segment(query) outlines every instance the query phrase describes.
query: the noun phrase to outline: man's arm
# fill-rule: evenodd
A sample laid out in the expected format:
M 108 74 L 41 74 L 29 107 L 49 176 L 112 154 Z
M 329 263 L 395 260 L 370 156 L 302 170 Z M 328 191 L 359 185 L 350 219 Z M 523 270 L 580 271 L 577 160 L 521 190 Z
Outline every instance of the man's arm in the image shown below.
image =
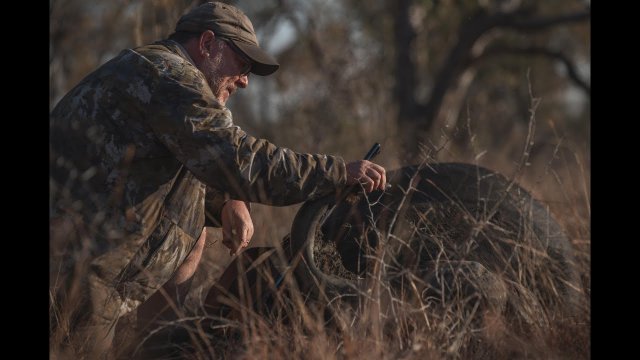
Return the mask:
M 158 56 L 146 53 L 138 59 L 138 71 L 126 90 L 140 98 L 141 111 L 147 112 L 144 120 L 159 141 L 202 182 L 217 189 L 223 189 L 234 199 L 273 205 L 289 205 L 329 193 L 339 186 L 345 186 L 347 179 L 345 164 L 341 157 L 318 154 L 297 153 L 289 149 L 278 147 L 266 140 L 252 137 L 233 124 L 230 112 L 217 102 L 201 72 L 187 62 L 175 56 Z
M 212 227 L 222 227 L 222 218 L 221 220 L 222 209 L 226 201 L 228 201 L 230 197 L 225 196 L 224 192 L 218 190 L 214 188 L 207 186 L 205 196 L 205 226 Z
M 369 191 L 383 183 L 383 168 L 367 161 L 355 161 L 348 174 L 343 158 L 336 156 L 298 153 L 286 148 L 278 147 L 266 140 L 252 137 L 233 124 L 230 111 L 217 102 L 201 72 L 188 62 L 177 56 L 149 54 L 150 60 L 143 56 L 139 56 L 134 79 L 130 82 L 127 91 L 139 97 L 140 104 L 147 113 L 144 119 L 155 135 L 174 155 L 183 164 L 201 181 L 211 187 L 224 190 L 232 199 L 275 205 L 290 205 L 327 194 L 344 185 L 361 182 Z

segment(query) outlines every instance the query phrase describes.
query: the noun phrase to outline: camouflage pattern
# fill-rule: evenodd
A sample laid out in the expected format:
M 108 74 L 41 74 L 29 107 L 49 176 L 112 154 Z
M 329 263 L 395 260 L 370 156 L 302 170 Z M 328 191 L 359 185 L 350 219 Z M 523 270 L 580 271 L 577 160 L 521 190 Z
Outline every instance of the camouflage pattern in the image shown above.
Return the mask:
M 73 241 L 70 234 L 68 241 L 77 252 L 73 256 L 62 250 L 52 255 L 53 264 L 68 272 L 82 259 L 89 259 L 88 286 L 96 315 L 109 321 L 135 308 L 169 279 L 191 250 L 205 225 L 219 224 L 220 208 L 227 198 L 273 205 L 289 205 L 329 193 L 347 182 L 344 159 L 334 156 L 297 153 L 249 135 L 233 124 L 231 112 L 217 102 L 203 75 L 192 63 L 182 47 L 173 41 L 163 40 L 147 46 L 125 50 L 85 78 L 60 101 L 50 115 L 50 212 L 52 221 L 67 218 L 80 219 L 82 229 Z

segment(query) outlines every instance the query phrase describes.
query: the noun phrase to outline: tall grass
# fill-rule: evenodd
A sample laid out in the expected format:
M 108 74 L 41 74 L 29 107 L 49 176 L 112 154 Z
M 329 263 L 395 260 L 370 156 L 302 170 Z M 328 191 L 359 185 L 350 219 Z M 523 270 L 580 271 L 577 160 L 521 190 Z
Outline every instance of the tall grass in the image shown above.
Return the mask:
M 305 294 L 288 275 L 285 279 L 286 286 L 279 289 L 267 311 L 255 306 L 265 299 L 263 295 L 253 293 L 248 280 L 239 277 L 244 289 L 239 298 L 229 295 L 227 305 L 234 309 L 223 317 L 206 309 L 203 303 L 205 290 L 192 298 L 191 306 L 197 320 L 178 325 L 196 334 L 196 340 L 185 338 L 188 349 L 166 357 L 205 358 L 267 358 L 324 359 L 397 358 L 403 359 L 476 358 L 506 359 L 519 358 L 557 358 L 582 359 L 590 357 L 589 258 L 589 243 L 582 238 L 588 231 L 588 222 L 584 218 L 581 223 L 565 226 L 565 230 L 573 245 L 577 269 L 582 282 L 575 284 L 577 296 L 571 312 L 565 312 L 553 291 L 558 285 L 553 278 L 553 266 L 546 268 L 537 264 L 548 259 L 548 255 L 537 251 L 533 245 L 520 251 L 518 259 L 520 263 L 506 289 L 501 286 L 486 269 L 448 259 L 460 258 L 451 244 L 456 235 L 440 232 L 438 271 L 446 281 L 425 278 L 419 261 L 394 263 L 393 236 L 385 238 L 388 254 L 370 253 L 370 263 L 377 264 L 368 270 L 362 295 L 357 299 L 330 298 L 318 300 Z M 324 271 L 340 276 L 357 278 L 342 266 L 331 243 L 319 242 L 316 251 L 318 264 Z M 272 263 L 258 265 L 266 288 L 272 287 L 276 280 L 271 270 L 286 271 L 286 262 L 274 255 Z M 415 228 L 433 229 L 454 218 L 455 213 L 439 217 L 406 222 Z M 275 228 L 281 215 L 261 207 L 255 217 L 257 222 L 268 223 L 270 218 Z M 556 214 L 574 213 L 575 203 L 561 203 L 569 208 L 556 205 Z M 211 283 L 214 278 L 204 265 L 198 279 Z M 495 224 L 493 236 L 502 230 Z M 446 286 L 459 287 L 454 291 L 447 291 Z M 576 218 L 558 218 L 562 223 Z M 400 291 L 398 286 L 399 278 L 404 282 Z M 195 331 L 200 327 L 215 330 Z M 584 207 L 585 199 L 576 198 Z M 421 240 L 414 232 L 413 241 Z M 208 283 L 197 290 L 208 289 Z M 164 348 L 159 354 L 170 354 Z M 200 344 L 194 350 L 193 343 Z
M 367 273 L 359 298 L 311 298 L 305 289 L 299 289 L 288 268 L 280 240 L 287 234 L 298 207 L 272 208 L 258 205 L 253 208 L 253 218 L 257 230 L 252 247 L 273 246 L 278 253 L 256 267 L 262 278 L 263 293 L 258 293 L 251 279 L 237 276 L 238 292 L 223 297 L 225 312 L 208 307 L 204 299 L 228 265 L 240 266 L 239 273 L 244 273 L 251 262 L 233 261 L 221 243 L 219 230 L 210 229 L 207 248 L 195 278 L 185 315 L 173 322 L 160 325 L 143 337 L 133 337 L 134 312 L 121 320 L 114 348 L 126 358 L 135 351 L 140 358 L 168 358 L 200 359 L 223 358 L 244 359 L 267 358 L 300 359 L 408 359 L 489 358 L 494 359 L 537 358 L 590 359 L 590 207 L 588 154 L 561 138 L 549 151 L 536 151 L 531 126 L 519 157 L 515 162 L 508 152 L 484 151 L 471 141 L 472 151 L 464 155 L 454 147 L 424 148 L 427 162 L 456 159 L 480 164 L 500 171 L 529 190 L 549 208 L 563 228 L 572 246 L 580 282 L 574 285 L 578 296 L 570 313 L 554 306 L 563 301 L 554 296 L 553 290 L 557 285 L 550 278 L 554 269 L 531 265 L 545 261 L 547 255 L 538 253 L 535 247 L 521 249 L 518 260 L 521 264 L 505 282 L 495 282 L 495 273 L 457 261 L 456 252 L 465 251 L 451 246 L 447 233 L 438 233 L 439 257 L 431 279 L 426 275 L 419 257 L 409 262 L 397 262 L 400 241 L 420 241 L 422 235 L 466 213 L 446 213 L 434 208 L 415 213 L 413 218 L 403 220 L 402 234 L 383 234 L 386 251 L 369 253 Z M 77 359 L 83 343 L 68 344 L 70 330 L 66 320 L 61 327 L 50 329 L 50 359 Z M 358 277 L 342 267 L 331 244 L 318 243 L 319 267 L 338 275 Z M 50 311 L 56 317 L 66 319 L 73 308 L 75 293 L 71 293 L 61 304 L 52 296 Z M 472 230 L 486 212 L 466 219 L 469 229 L 453 228 L 461 231 Z M 276 280 L 275 270 L 286 273 L 283 286 L 272 292 Z M 501 228 L 493 223 L 492 236 L 499 236 Z M 430 212 L 440 213 L 440 217 L 423 216 Z M 50 287 L 58 283 L 57 276 L 52 276 Z M 536 293 L 542 287 L 552 293 Z M 446 291 L 447 286 L 459 287 L 454 291 Z

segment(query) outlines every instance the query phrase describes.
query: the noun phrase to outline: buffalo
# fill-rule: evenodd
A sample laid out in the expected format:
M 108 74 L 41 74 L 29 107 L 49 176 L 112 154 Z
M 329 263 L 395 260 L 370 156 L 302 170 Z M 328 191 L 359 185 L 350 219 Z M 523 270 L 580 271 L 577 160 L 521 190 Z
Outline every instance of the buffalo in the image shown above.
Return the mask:
M 223 319 L 247 319 L 247 313 L 268 315 L 284 321 L 296 312 L 292 303 L 320 304 L 329 322 L 345 328 L 344 313 L 359 317 L 368 304 L 375 303 L 378 312 L 388 318 L 397 318 L 390 324 L 399 324 L 398 316 L 412 316 L 411 323 L 420 318 L 429 319 L 419 313 L 429 311 L 432 318 L 449 319 L 451 329 L 464 326 L 468 329 L 488 328 L 487 317 L 502 317 L 511 329 L 525 337 L 534 329 L 543 329 L 556 317 L 572 317 L 582 296 L 570 241 L 547 207 L 514 181 L 496 172 L 473 164 L 459 163 L 432 163 L 418 166 L 407 166 L 387 173 L 389 189 L 367 193 L 353 189 L 309 201 L 302 206 L 296 215 L 290 232 L 278 248 L 250 248 L 233 261 L 207 294 L 204 304 L 206 315 L 199 325 L 206 329 L 216 329 Z M 397 304 L 410 307 L 408 311 L 396 311 Z

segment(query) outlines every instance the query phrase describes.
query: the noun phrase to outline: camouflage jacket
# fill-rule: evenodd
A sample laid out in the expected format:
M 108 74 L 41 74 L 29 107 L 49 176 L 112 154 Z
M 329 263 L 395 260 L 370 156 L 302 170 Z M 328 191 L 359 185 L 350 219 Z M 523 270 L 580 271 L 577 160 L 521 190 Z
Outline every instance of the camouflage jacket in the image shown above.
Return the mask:
M 143 268 L 155 273 L 158 281 L 166 281 L 190 250 L 201 232 L 207 218 L 218 224 L 222 202 L 228 198 L 273 205 L 289 205 L 331 192 L 346 182 L 345 164 L 341 157 L 298 153 L 249 135 L 233 123 L 230 111 L 217 102 L 203 75 L 191 62 L 184 50 L 173 41 L 163 40 L 147 46 L 125 50 L 85 78 L 57 104 L 50 116 L 50 211 L 53 216 L 63 211 L 80 214 L 91 229 L 93 255 L 105 255 L 95 265 L 103 267 L 106 279 L 117 279 L 122 283 L 135 278 Z M 117 254 L 110 250 L 117 248 L 124 251 Z

